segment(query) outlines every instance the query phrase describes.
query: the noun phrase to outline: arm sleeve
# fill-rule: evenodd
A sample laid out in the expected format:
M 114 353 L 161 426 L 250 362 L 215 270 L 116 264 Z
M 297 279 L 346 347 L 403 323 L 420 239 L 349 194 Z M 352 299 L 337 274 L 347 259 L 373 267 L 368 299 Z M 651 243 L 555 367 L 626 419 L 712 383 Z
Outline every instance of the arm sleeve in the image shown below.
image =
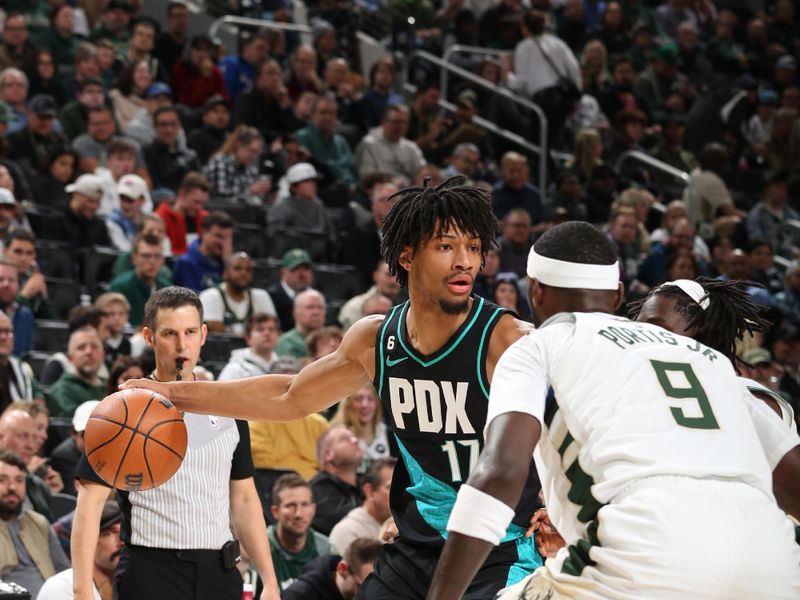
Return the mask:
M 231 468 L 230 478 L 234 480 L 239 480 L 253 477 L 254 473 L 254 468 L 250 443 L 250 436 L 248 422 L 236 419 L 236 423 L 240 437 L 239 442 L 233 454 Z

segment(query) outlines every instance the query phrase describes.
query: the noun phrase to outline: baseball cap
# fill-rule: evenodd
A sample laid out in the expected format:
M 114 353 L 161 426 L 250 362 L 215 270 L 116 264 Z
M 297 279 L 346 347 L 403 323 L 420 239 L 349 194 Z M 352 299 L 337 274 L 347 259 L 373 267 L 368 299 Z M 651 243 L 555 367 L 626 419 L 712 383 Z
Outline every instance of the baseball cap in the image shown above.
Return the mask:
M 657 49 L 656 53 L 656 57 L 668 63 L 673 64 L 677 63 L 678 53 L 678 49 L 676 44 L 670 42 L 663 44 Z
M 471 109 L 476 107 L 477 99 L 477 95 L 473 90 L 467 89 L 459 93 L 456 99 L 456 105 L 464 106 Z
M 77 432 L 81 432 L 85 430 L 93 410 L 100 402 L 96 400 L 92 400 L 84 402 L 77 407 L 73 415 L 72 422 L 73 429 Z
M 763 89 L 758 92 L 757 100 L 759 104 L 763 105 L 774 106 L 778 106 L 779 102 L 779 98 L 777 92 L 771 89 Z
M 757 365 L 763 363 L 770 363 L 772 359 L 771 353 L 766 349 L 758 347 L 759 348 L 751 348 L 745 351 L 742 357 L 744 362 L 753 365 Z
M 289 184 L 294 184 L 309 180 L 318 178 L 318 174 L 315 168 L 310 163 L 302 162 L 294 165 L 288 169 L 286 177 Z
M 6 124 L 10 121 L 11 117 L 11 109 L 8 104 L 0 100 L 0 123 Z
M 117 185 L 117 191 L 120 196 L 124 195 L 130 198 L 137 199 L 146 195 L 148 191 L 148 187 L 145 181 L 140 176 L 133 174 L 122 176 Z
M 51 95 L 45 94 L 37 94 L 32 97 L 28 103 L 28 109 L 33 113 L 37 115 L 41 115 L 56 116 L 58 108 L 55 100 Z
M 219 94 L 215 94 L 207 99 L 203 107 L 203 114 L 207 113 L 217 106 L 221 105 L 227 107 L 228 105 L 225 99 Z
M 302 249 L 295 248 L 290 250 L 285 253 L 282 259 L 282 267 L 292 270 L 302 265 L 308 265 L 312 267 L 313 263 L 308 252 Z
M 91 174 L 83 174 L 73 183 L 66 186 L 65 190 L 69 193 L 78 193 L 87 196 L 100 198 L 103 194 L 103 188 L 102 181 L 98 176 Z
M 166 95 L 172 98 L 172 91 L 170 87 L 166 84 L 162 82 L 157 82 L 150 85 L 147 89 L 145 93 L 145 98 L 152 98 L 161 95 Z
M 12 192 L 8 189 L 0 188 L 0 205 L 7 205 L 16 206 L 17 202 Z
M 106 530 L 121 520 L 121 511 L 117 502 L 112 500 L 109 500 L 105 502 L 101 515 L 100 524 L 100 531 Z
M 788 54 L 787 54 L 780 57 L 776 62 L 775 68 L 783 68 L 796 69 L 797 65 L 796 61 L 794 57 Z

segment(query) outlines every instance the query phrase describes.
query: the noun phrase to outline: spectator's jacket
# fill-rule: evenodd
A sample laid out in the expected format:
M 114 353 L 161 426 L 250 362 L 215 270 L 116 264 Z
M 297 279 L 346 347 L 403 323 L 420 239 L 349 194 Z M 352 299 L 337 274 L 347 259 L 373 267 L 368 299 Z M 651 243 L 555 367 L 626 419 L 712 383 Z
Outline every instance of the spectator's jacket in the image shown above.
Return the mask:
M 105 221 L 96 216 L 87 219 L 74 213 L 71 209 L 67 208 L 63 213 L 63 219 L 60 223 L 61 231 L 55 238 L 65 242 L 74 249 L 86 248 L 97 245 L 104 246 L 111 246 L 111 242 Z
M 228 55 L 218 62 L 218 67 L 222 74 L 226 88 L 230 98 L 235 99 L 242 94 L 248 92 L 252 89 L 255 78 L 255 68 L 238 55 Z
M 102 400 L 105 394 L 106 381 L 100 377 L 98 385 L 92 385 L 83 378 L 65 371 L 48 392 L 48 407 L 53 417 L 71 417 L 79 405 L 90 400 Z
M 19 518 L 20 532 L 20 538 L 31 558 L 45 580 L 54 575 L 56 571 L 50 554 L 48 539 L 50 525 L 45 517 L 31 510 L 23 512 Z M 4 577 L 19 564 L 19 560 L 13 539 L 5 522 L 0 520 L 0 577 Z
M 129 302 L 131 307 L 129 317 L 129 322 L 134 326 L 138 326 L 144 318 L 144 307 L 152 292 L 153 288 L 160 289 L 171 285 L 171 278 L 165 276 L 161 273 L 157 276 L 155 285 L 151 286 L 137 277 L 134 270 L 129 270 L 122 273 L 113 279 L 110 285 L 110 290 L 121 293 L 126 297 Z
M 315 559 L 307 564 L 299 578 L 287 589 L 281 594 L 282 600 L 307 600 L 311 598 L 318 600 L 343 600 L 343 596 L 336 585 L 335 580 L 336 567 L 341 559 L 340 555 L 325 555 Z
M 338 182 L 347 185 L 357 184 L 357 179 L 354 160 L 346 140 L 343 136 L 335 132 L 328 136 L 324 135 L 316 126 L 310 125 L 298 131 L 296 135 L 298 139 L 310 152 L 315 159 L 329 166 L 336 176 Z
M 166 202 L 162 202 L 154 211 L 165 221 L 167 236 L 170 239 L 172 252 L 174 256 L 185 254 L 188 248 L 186 237 L 187 232 L 185 217 L 179 212 L 175 210 Z M 202 222 L 209 213 L 205 210 L 200 210 L 195 217 L 195 228 L 198 235 L 201 231 Z
M 34 378 L 31 366 L 12 355 L 8 357 L 8 363 L 13 377 L 10 377 L 8 383 L 10 397 L 12 402 L 32 401 L 34 398 Z
M 316 450 L 317 441 L 327 430 L 329 425 L 326 419 L 319 414 L 313 413 L 300 419 L 289 422 L 275 422 L 253 421 L 249 424 L 251 440 L 251 452 L 256 469 L 290 470 L 295 471 L 306 480 L 311 479 L 318 470 Z
M 330 473 L 321 470 L 310 482 L 317 508 L 312 527 L 328 536 L 334 525 L 342 519 L 352 510 L 362 504 L 364 499 L 359 488 L 350 484 Z
M 231 356 L 229 361 L 222 370 L 219 375 L 218 380 L 231 380 L 263 375 L 270 373 L 271 366 L 275 360 L 279 358 L 277 354 L 273 352 L 271 359 L 267 360 L 257 355 L 249 348 L 240 348 L 232 351 Z
M 277 537 L 277 526 L 273 525 L 268 528 L 268 537 L 275 574 L 281 591 L 289 587 L 301 574 L 305 565 L 317 557 L 332 553 L 332 547 L 327 537 L 309 528 L 305 547 L 298 554 L 290 553 L 281 546 Z
M 33 349 L 34 336 L 35 332 L 35 317 L 33 312 L 28 306 L 22 305 L 15 301 L 8 305 L 0 305 L 0 310 L 3 310 L 12 321 L 14 332 L 14 341 L 12 353 L 18 356 L 22 356 Z
M 175 285 L 186 287 L 197 292 L 220 284 L 222 280 L 223 265 L 221 261 L 203 255 L 200 250 L 200 240 L 198 239 L 190 245 L 188 251 L 175 262 L 173 269 L 173 281 Z
M 216 66 L 208 77 L 204 75 L 191 63 L 183 58 L 172 66 L 170 77 L 170 84 L 177 102 L 193 108 L 201 108 L 207 99 L 214 95 L 220 95 L 227 100 L 229 100 L 228 92 L 221 71 Z

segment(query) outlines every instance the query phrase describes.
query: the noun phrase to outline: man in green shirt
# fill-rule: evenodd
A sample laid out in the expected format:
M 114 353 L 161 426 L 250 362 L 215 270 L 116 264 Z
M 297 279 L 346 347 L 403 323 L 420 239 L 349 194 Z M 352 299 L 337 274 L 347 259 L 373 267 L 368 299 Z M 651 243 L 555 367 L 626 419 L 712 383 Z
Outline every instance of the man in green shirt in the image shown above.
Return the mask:
M 104 363 L 105 355 L 102 342 L 96 329 L 90 326 L 86 326 L 75 330 L 69 338 L 68 355 L 71 367 L 66 370 L 53 385 L 48 392 L 48 407 L 53 417 L 71 417 L 78 406 L 83 403 L 90 400 L 101 400 L 105 396 L 106 380 L 98 375 L 99 370 Z
M 134 269 L 130 271 L 126 271 L 115 277 L 110 284 L 111 291 L 120 292 L 126 297 L 131 306 L 129 318 L 130 325 L 139 326 L 144 316 L 144 307 L 151 294 L 158 289 L 171 285 L 170 281 L 161 275 L 160 271 L 164 264 L 164 256 L 161 242 L 154 234 L 144 234 L 140 233 L 134 241 L 131 257 Z
M 301 573 L 308 562 L 320 556 L 336 553 L 327 537 L 311 529 L 311 522 L 315 516 L 316 508 L 309 483 L 294 472 L 280 477 L 273 486 L 271 513 L 277 524 L 268 527 L 268 536 L 275 573 L 281 590 L 286 590 Z
M 280 356 L 290 356 L 301 359 L 310 355 L 306 342 L 307 335 L 324 326 L 326 313 L 326 305 L 325 300 L 321 293 L 312 289 L 300 293 L 295 296 L 293 314 L 296 326 L 291 330 L 281 335 L 278 340 L 275 351 Z
M 355 185 L 357 181 L 356 169 L 353 157 L 345 138 L 341 134 L 334 132 L 337 125 L 337 105 L 336 98 L 331 95 L 324 95 L 316 101 L 312 114 L 311 124 L 298 131 L 296 135 L 301 144 L 307 148 L 315 159 L 329 167 L 337 177 L 337 182 L 348 186 Z

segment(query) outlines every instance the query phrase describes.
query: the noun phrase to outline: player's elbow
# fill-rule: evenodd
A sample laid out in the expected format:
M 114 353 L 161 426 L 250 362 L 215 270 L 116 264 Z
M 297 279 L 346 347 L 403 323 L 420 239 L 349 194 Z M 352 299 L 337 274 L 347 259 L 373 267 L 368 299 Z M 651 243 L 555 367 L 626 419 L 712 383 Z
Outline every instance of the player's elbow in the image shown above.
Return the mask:
M 509 460 L 505 457 L 485 450 L 468 480 L 469 485 L 494 496 L 510 506 L 514 506 L 518 502 L 522 488 L 529 472 L 529 466 L 522 461 L 516 460 Z

